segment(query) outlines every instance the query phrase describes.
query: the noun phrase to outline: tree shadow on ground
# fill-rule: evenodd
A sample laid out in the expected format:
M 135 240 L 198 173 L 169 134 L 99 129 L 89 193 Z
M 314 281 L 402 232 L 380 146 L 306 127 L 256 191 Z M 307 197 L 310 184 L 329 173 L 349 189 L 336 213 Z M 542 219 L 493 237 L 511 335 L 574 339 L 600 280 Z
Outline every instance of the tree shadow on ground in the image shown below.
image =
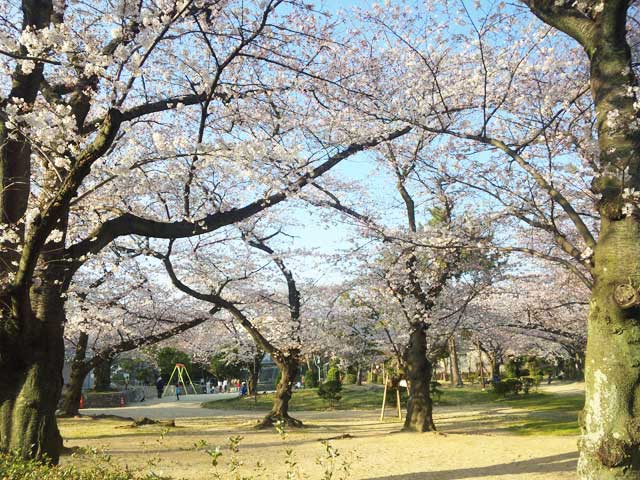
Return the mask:
M 464 468 L 452 470 L 424 472 L 419 472 L 378 477 L 371 477 L 366 480 L 457 480 L 479 478 L 485 477 L 490 478 L 498 478 L 503 475 L 522 474 L 545 473 L 550 474 L 554 473 L 575 471 L 577 464 L 578 455 L 576 451 L 562 454 L 515 462 L 479 467 Z

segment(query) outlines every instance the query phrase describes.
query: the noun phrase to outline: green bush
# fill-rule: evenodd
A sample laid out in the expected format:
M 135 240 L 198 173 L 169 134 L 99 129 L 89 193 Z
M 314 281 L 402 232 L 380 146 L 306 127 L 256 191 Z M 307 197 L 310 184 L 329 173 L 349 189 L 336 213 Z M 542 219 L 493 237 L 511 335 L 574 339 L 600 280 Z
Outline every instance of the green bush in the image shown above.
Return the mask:
M 81 469 L 71 466 L 52 466 L 33 460 L 25 460 L 15 454 L 0 454 L 0 479 L 5 480 L 93 480 L 97 479 L 104 480 L 147 480 L 164 478 L 154 475 L 142 474 L 111 464 L 108 458 L 102 458 L 96 455 L 96 459 L 90 463 L 90 467 Z
M 529 377 L 522 377 L 521 379 L 523 392 L 525 395 L 529 393 L 531 389 L 535 389 L 539 386 L 541 379 L 541 377 L 533 377 L 527 376 Z
M 340 383 L 341 383 L 341 378 L 340 371 L 336 365 L 332 366 L 328 369 L 326 381 L 329 382 L 334 381 Z
M 442 385 L 439 382 L 435 381 L 431 381 L 430 384 L 430 392 L 432 399 L 433 397 L 436 402 L 439 402 L 443 393 L 443 391 L 438 388 Z
M 321 385 L 318 389 L 318 395 L 323 399 L 330 403 L 331 407 L 335 407 L 338 401 L 342 398 L 340 392 L 342 390 L 342 386 L 339 381 L 332 380 L 328 380 Z
M 508 391 L 509 393 L 513 393 L 515 395 L 519 394 L 522 389 L 523 385 L 521 380 L 513 378 L 509 378 L 504 381 L 508 386 Z
M 354 384 L 357 382 L 357 378 L 356 374 L 348 373 L 344 376 L 344 380 L 343 383 L 346 384 Z
M 504 396 L 511 394 L 516 395 L 523 389 L 523 383 L 521 380 L 513 378 L 508 378 L 503 381 L 493 383 L 493 388 L 495 393 Z
M 305 372 L 304 377 L 304 384 L 305 388 L 314 388 L 318 387 L 318 378 L 317 371 L 314 369 L 309 369 Z

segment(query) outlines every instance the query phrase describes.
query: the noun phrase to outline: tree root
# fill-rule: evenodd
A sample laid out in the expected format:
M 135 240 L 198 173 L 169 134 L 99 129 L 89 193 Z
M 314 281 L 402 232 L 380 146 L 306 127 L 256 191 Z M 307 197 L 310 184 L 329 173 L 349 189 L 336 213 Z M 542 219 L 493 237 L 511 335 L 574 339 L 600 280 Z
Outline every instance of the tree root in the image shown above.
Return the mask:
M 270 413 L 257 424 L 255 428 L 258 429 L 264 429 L 271 428 L 275 425 L 281 422 L 287 427 L 296 428 L 300 428 L 304 426 L 302 421 L 289 416 L 290 415 L 285 415 Z

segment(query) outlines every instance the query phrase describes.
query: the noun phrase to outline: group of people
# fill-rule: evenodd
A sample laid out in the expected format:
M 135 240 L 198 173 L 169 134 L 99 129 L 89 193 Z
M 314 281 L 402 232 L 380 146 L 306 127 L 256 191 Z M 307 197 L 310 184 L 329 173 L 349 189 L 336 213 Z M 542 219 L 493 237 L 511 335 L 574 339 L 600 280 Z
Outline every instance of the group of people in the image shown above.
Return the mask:
M 200 382 L 203 392 L 208 394 L 219 393 L 240 392 L 242 396 L 247 394 L 247 389 L 246 382 L 242 382 L 238 379 L 233 379 L 230 381 L 226 379 L 222 380 L 216 380 L 214 377 L 205 382 L 202 378 Z

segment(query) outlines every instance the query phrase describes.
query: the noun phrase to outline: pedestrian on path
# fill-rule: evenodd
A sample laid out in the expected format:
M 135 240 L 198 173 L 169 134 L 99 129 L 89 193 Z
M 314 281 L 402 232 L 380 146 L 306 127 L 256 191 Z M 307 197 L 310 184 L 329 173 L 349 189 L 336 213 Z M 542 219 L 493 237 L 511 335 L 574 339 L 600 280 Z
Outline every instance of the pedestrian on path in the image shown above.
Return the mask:
M 159 376 L 156 381 L 156 386 L 158 398 L 161 398 L 163 393 L 165 384 L 164 381 L 161 376 Z

